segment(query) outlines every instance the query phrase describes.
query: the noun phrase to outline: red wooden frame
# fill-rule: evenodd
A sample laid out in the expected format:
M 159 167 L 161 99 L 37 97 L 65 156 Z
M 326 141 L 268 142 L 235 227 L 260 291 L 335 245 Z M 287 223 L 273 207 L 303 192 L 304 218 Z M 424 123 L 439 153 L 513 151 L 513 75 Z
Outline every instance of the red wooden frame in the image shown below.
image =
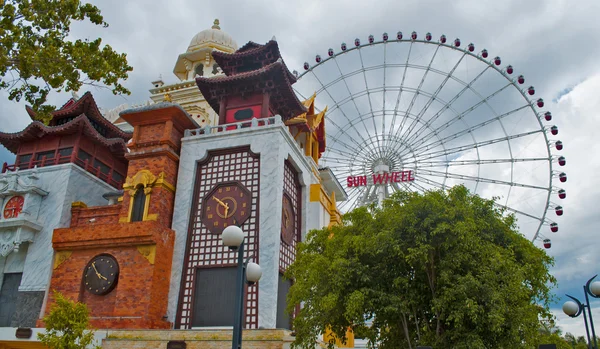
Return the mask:
M 253 255 L 252 260 L 258 264 L 259 248 L 259 200 L 260 156 L 251 152 L 248 146 L 246 147 L 210 151 L 206 159 L 197 163 L 193 199 L 187 238 L 175 327 L 177 329 L 188 329 L 192 327 L 193 309 L 195 293 L 194 288 L 197 268 L 231 267 L 237 265 L 237 254 L 222 244 L 221 235 L 212 234 L 202 222 L 202 211 L 203 199 L 213 188 L 216 184 L 229 181 L 239 181 L 252 193 L 252 212 L 250 216 L 241 227 L 246 234 L 244 260 Z M 246 313 L 245 320 L 246 328 L 256 329 L 258 325 L 258 288 L 256 284 L 248 287 L 246 298 Z

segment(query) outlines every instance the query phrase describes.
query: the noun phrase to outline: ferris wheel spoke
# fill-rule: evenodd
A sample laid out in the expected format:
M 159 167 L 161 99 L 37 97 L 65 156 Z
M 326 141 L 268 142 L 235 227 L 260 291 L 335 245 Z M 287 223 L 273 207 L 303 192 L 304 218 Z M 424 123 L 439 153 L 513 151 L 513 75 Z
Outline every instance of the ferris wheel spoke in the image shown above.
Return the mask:
M 440 85 L 429 99 L 425 105 L 420 111 L 417 115 L 417 119 L 421 119 L 425 113 L 436 99 L 438 95 L 444 87 L 449 80 L 453 77 L 456 70 L 466 55 L 466 51 L 458 60 L 450 71 L 451 72 L 447 73 L 444 79 Z M 404 135 L 409 141 L 412 137 L 411 134 L 414 129 L 417 125 L 417 122 L 412 122 L 407 131 Z M 433 59 L 430 63 L 430 67 L 433 61 Z M 420 91 L 421 86 L 419 86 Z
M 352 137 L 349 137 L 351 136 L 344 132 L 343 133 L 348 136 L 349 139 L 353 144 L 354 142 L 354 146 L 348 144 L 344 141 L 338 137 L 334 136 L 328 136 L 331 141 L 332 139 L 334 146 L 337 142 L 338 143 L 342 145 L 346 148 L 351 149 L 359 148 L 359 149 L 363 146 Z M 368 140 L 364 140 L 365 143 Z
M 502 137 L 490 140 L 478 142 L 471 144 L 447 149 L 439 151 L 435 151 L 428 153 L 424 153 L 432 148 L 426 146 L 423 151 L 415 155 L 420 160 L 424 160 L 446 155 L 455 154 L 462 151 L 471 149 L 475 149 L 481 147 L 486 146 L 505 141 L 509 141 L 515 139 L 528 136 L 542 132 L 544 130 L 536 130 L 514 135 Z
M 369 104 L 369 108 L 374 129 L 374 133 L 378 144 L 377 149 L 380 151 L 381 147 L 379 143 L 379 136 L 377 131 L 377 127 L 374 115 L 373 104 L 372 106 L 371 96 L 366 74 L 365 70 L 364 62 L 362 54 L 361 49 L 358 49 L 358 53 L 360 58 L 361 66 L 361 67 L 363 71 L 363 76 L 365 85 L 367 92 L 367 97 Z
M 429 127 L 434 122 L 448 109 L 452 109 L 451 107 L 455 101 L 459 99 L 465 92 L 469 90 L 474 83 L 490 68 L 487 66 L 468 83 L 464 84 L 463 88 L 427 121 L 413 134 L 417 135 L 420 134 L 424 129 Z M 449 74 L 445 80 L 444 79 L 443 86 L 450 79 L 451 75 Z M 437 96 L 441 90 L 440 87 L 434 94 Z M 412 141 L 413 136 L 411 136 Z
M 430 185 L 435 188 L 440 188 L 438 189 L 446 190 L 446 186 L 445 185 L 431 180 L 426 178 L 420 178 L 422 181 Z M 427 192 L 429 190 L 415 181 L 413 184 L 423 192 Z
M 493 164 L 506 163 L 529 162 L 544 161 L 549 161 L 549 158 L 508 158 L 504 159 L 484 160 L 475 160 L 445 161 L 441 160 L 437 161 L 419 162 L 413 161 L 405 162 L 407 164 L 415 163 L 419 168 L 428 167 L 439 167 L 454 166 L 477 165 Z
M 332 101 L 333 101 L 335 106 L 337 110 L 338 108 L 342 114 L 346 119 L 350 123 L 350 119 L 343 110 L 339 106 L 338 102 L 324 86 L 322 82 L 318 77 L 314 71 L 312 71 L 312 73 L 315 78 L 319 83 Z M 366 126 L 363 121 L 363 125 L 365 126 L 365 130 L 370 138 L 371 137 L 369 132 Z M 351 135 L 350 138 L 354 138 Z M 359 136 L 363 137 L 361 136 L 359 132 Z M 332 121 L 331 118 L 330 121 Z
M 537 220 L 541 223 L 543 222 L 543 218 L 515 209 L 505 205 L 500 204 L 495 201 L 494 200 L 494 205 L 499 208 L 508 210 L 508 211 L 528 217 Z M 427 183 L 441 189 L 446 189 L 446 187 L 440 183 L 426 178 L 419 178 Z M 536 240 L 538 233 L 536 233 L 532 240 Z M 538 231 L 539 233 L 539 228 Z
M 416 142 L 417 146 L 425 142 L 430 139 L 432 134 L 436 134 L 444 130 L 452 125 L 456 122 L 463 119 L 464 117 L 484 104 L 487 104 L 489 100 L 493 98 L 510 86 L 512 86 L 512 83 L 509 83 L 481 100 L 472 106 L 463 111 L 447 122 L 441 125 L 436 129 L 425 135 L 419 140 L 415 139 L 418 135 L 417 133 L 407 141 L 410 142 Z M 498 115 L 496 115 L 494 120 L 498 119 Z M 510 114 L 511 114 L 515 111 L 511 111 Z
M 336 153 L 336 154 L 350 158 L 351 158 L 356 155 L 351 153 L 350 153 L 344 150 L 338 149 L 332 146 L 330 146 L 329 148 L 328 146 L 328 151 Z
M 410 114 L 418 96 L 419 96 L 419 91 L 421 91 L 423 85 L 435 59 L 440 46 L 436 46 L 436 49 L 430 60 L 428 65 L 424 72 L 420 82 L 417 88 L 417 93 L 413 94 L 413 97 L 410 102 L 405 114 L 407 115 Z M 399 135 L 408 135 L 408 133 L 402 133 L 407 119 L 405 116 L 402 120 L 397 133 Z M 410 124 L 412 126 L 416 119 Z M 389 131 L 392 132 L 392 130 Z M 410 130 L 410 125 L 409 128 Z
M 550 190 L 550 188 L 532 185 L 520 183 L 492 179 L 474 176 L 471 176 L 447 172 L 443 172 L 428 170 L 419 169 L 419 173 L 428 175 L 436 177 L 442 177 L 449 178 L 453 179 L 466 180 L 474 182 L 478 182 L 504 185 L 521 187 L 525 188 L 542 190 L 546 191 Z
M 361 188 L 357 188 L 351 192 L 347 200 L 343 203 L 345 207 L 346 206 L 350 206 L 350 209 L 353 209 L 362 205 L 361 202 L 361 198 L 367 187 L 363 187 Z
M 423 145 L 423 143 L 427 142 L 430 138 L 426 139 L 424 138 L 420 141 L 413 145 L 417 151 L 428 147 L 430 148 L 455 139 L 468 134 L 476 130 L 507 117 L 519 111 L 529 107 L 529 105 L 524 105 L 503 114 L 497 116 L 492 119 L 485 121 L 471 127 L 465 129 L 454 134 L 447 136 L 443 138 L 439 138 L 434 142 Z M 446 123 L 440 126 L 436 131 L 432 131 L 430 134 L 433 138 L 438 133 L 442 131 L 451 125 L 452 119 Z
M 540 217 L 518 210 L 505 205 L 500 204 L 494 201 L 495 206 L 521 215 L 526 216 L 530 218 L 535 219 L 541 222 L 542 220 Z M 421 179 L 429 184 L 437 187 L 441 189 L 446 189 L 445 186 L 438 182 L 425 178 L 419 178 Z
M 395 105 L 390 130 L 390 135 L 391 137 L 393 131 L 395 128 L 395 124 L 398 113 L 398 110 L 401 99 L 408 68 L 413 45 L 413 42 L 411 42 L 409 48 L 406 60 L 404 67 L 403 73 Z
M 387 56 L 387 45 L 385 44 L 383 45 L 384 51 L 384 56 L 383 60 L 384 64 L 383 71 L 383 94 L 382 115 L 382 130 L 381 134 L 382 138 L 382 141 L 385 145 L 385 133 L 386 135 L 385 126 L 385 122 L 386 94 L 386 78 Z
M 343 81 L 349 96 L 350 96 L 354 106 L 358 116 L 359 114 L 360 116 L 360 112 L 358 107 L 354 98 L 352 98 L 352 94 L 347 81 L 346 79 L 349 75 L 344 75 L 335 56 L 334 55 L 333 59 L 340 75 L 340 81 Z M 341 105 L 345 104 L 343 103 L 340 104 L 336 102 L 334 109 L 338 109 L 339 107 L 341 110 Z M 361 70 L 364 75 L 364 65 Z M 364 125 L 366 130 L 366 127 L 364 120 L 363 123 L 363 127 Z M 367 134 L 369 134 L 368 131 L 367 129 Z M 348 117 L 345 118 L 348 119 Z

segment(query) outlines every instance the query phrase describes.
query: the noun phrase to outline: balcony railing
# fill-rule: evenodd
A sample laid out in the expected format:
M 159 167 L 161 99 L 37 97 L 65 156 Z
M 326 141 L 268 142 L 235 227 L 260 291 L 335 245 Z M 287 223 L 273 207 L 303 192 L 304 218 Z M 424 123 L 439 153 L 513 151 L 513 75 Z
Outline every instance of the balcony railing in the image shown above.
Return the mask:
M 258 119 L 256 118 L 252 118 L 251 121 L 245 121 L 234 123 L 220 125 L 214 126 L 207 126 L 203 128 L 196 129 L 190 130 L 189 129 L 184 131 L 184 137 L 195 136 L 207 134 L 212 134 L 234 130 L 252 128 L 265 126 L 270 125 L 282 125 L 283 123 L 280 115 L 276 115 L 271 117 Z
M 122 188 L 123 181 L 123 177 L 115 172 L 111 168 L 108 173 L 101 172 L 100 167 L 93 167 L 91 159 L 86 159 L 84 160 L 72 155 L 67 155 L 65 156 L 59 156 L 52 158 L 48 158 L 44 157 L 39 160 L 32 159 L 28 162 L 24 162 L 10 165 L 6 162 L 3 164 L 1 173 L 12 172 L 19 170 L 24 170 L 50 166 L 68 163 L 73 163 L 87 171 L 103 181 L 116 188 Z

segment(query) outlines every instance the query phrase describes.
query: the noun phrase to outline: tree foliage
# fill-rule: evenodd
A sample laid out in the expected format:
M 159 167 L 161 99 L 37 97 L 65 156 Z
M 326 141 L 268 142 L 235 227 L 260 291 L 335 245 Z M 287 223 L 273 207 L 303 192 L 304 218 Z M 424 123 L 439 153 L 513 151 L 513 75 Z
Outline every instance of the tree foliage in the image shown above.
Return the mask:
M 472 194 L 462 185 L 446 191 L 433 191 L 422 194 L 402 192 L 385 201 L 382 208 L 362 207 L 344 215 L 342 225 L 310 232 L 305 242 L 300 244 L 296 260 L 285 275 L 295 280 L 287 300 L 290 313 L 296 304 L 303 304 L 293 323 L 296 334 L 295 348 L 311 348 L 319 336 L 329 327 L 341 339 L 350 327 L 357 336 L 378 344 L 380 348 L 413 348 L 417 345 L 429 345 L 435 348 L 530 348 L 540 337 L 540 319 L 551 319 L 548 305 L 551 300 L 550 289 L 556 281 L 548 272 L 553 259 L 517 232 L 515 218 L 496 207 L 493 202 Z
M 84 349 L 93 344 L 94 338 L 94 332 L 89 329 L 89 313 L 86 304 L 71 301 L 59 293 L 55 293 L 55 302 L 51 308 L 49 314 L 45 316 L 43 320 L 46 326 L 46 333 L 42 333 L 38 334 L 38 339 L 45 345 L 51 349 Z M 92 346 L 96 349 L 100 349 L 100 346 Z
M 41 120 L 47 123 L 50 113 L 54 110 L 54 106 L 44 105 L 51 90 L 78 91 L 83 84 L 95 85 L 99 82 L 110 87 L 114 94 L 127 94 L 131 93 L 118 81 L 128 78 L 128 72 L 133 70 L 127 63 L 126 54 L 118 54 L 108 45 L 102 46 L 100 37 L 92 41 L 79 39 L 74 41 L 68 40 L 72 21 L 82 21 L 87 19 L 95 25 L 108 26 L 97 7 L 87 3 L 82 4 L 79 0 L 1 0 L 0 5 L 0 88 L 8 91 L 10 100 L 18 101 L 23 98 L 32 105 L 33 110 L 38 114 Z

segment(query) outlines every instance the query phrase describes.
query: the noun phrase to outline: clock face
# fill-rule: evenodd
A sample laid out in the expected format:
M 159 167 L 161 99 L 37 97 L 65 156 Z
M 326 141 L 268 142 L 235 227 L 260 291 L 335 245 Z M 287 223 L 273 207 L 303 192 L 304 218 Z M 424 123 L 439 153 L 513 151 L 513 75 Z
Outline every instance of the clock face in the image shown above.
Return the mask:
M 282 217 L 281 236 L 284 242 L 290 245 L 294 242 L 295 223 L 295 218 L 296 220 L 295 212 L 290 198 L 287 194 L 283 194 Z
M 221 234 L 224 228 L 230 225 L 235 225 L 240 226 L 250 217 L 251 211 L 251 192 L 238 182 L 228 182 L 216 185 L 205 197 L 203 201 L 202 221 L 207 228 L 214 234 Z
M 5 219 L 16 218 L 22 212 L 24 203 L 24 199 L 23 196 L 15 196 L 11 198 L 10 198 L 4 208 L 3 215 Z
M 119 266 L 115 258 L 109 255 L 98 255 L 90 260 L 84 270 L 83 283 L 83 287 L 89 292 L 95 295 L 105 295 L 112 291 L 117 284 L 119 275 Z

